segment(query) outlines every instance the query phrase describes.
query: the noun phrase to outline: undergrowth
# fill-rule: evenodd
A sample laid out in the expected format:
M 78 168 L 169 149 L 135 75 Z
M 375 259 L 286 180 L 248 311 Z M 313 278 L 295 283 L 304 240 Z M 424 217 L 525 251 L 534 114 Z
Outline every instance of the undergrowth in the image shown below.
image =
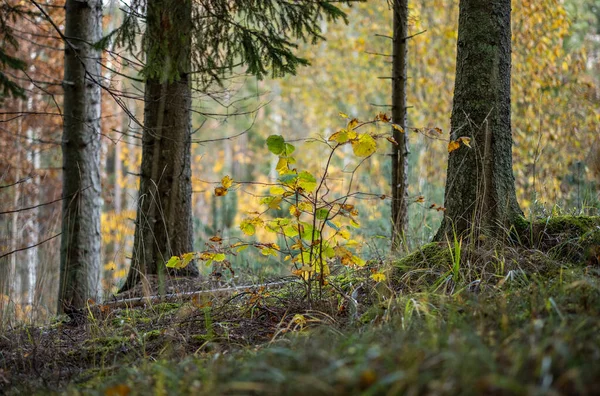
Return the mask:
M 139 308 L 123 308 L 101 311 L 89 310 L 86 323 L 75 327 L 61 321 L 46 327 L 20 327 L 0 335 L 0 389 L 6 394 L 51 393 L 114 395 L 177 394 L 572 394 L 595 394 L 600 387 L 600 273 L 596 253 L 600 231 L 598 218 L 558 218 L 532 224 L 501 242 L 460 240 L 429 244 L 381 269 L 370 263 L 361 269 L 334 268 L 322 295 L 309 297 L 299 280 L 274 288 L 254 288 L 226 297 L 198 297 Z M 377 282 L 370 276 L 374 270 L 388 274 L 386 281 Z

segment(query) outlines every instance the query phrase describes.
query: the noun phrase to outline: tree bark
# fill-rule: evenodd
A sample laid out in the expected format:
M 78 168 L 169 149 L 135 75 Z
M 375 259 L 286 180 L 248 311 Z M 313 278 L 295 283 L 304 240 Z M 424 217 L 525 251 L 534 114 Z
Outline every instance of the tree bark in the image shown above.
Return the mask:
M 393 127 L 392 131 L 394 139 L 399 145 L 393 145 L 392 159 L 392 175 L 391 179 L 392 195 L 392 252 L 398 252 L 405 239 L 408 223 L 408 143 L 405 131 L 407 114 L 406 99 L 407 65 L 408 7 L 408 0 L 394 0 L 393 7 L 393 50 L 392 73 L 392 122 L 401 127 L 402 132 Z
M 155 275 L 166 269 L 164 265 L 171 256 L 193 251 L 191 167 L 191 92 L 189 79 L 191 40 L 191 1 L 151 0 L 147 4 L 147 37 L 153 37 L 146 44 L 147 68 L 153 67 L 151 62 L 161 61 L 164 69 L 147 77 L 145 85 L 145 100 L 141 174 L 132 259 L 127 279 L 121 291 L 128 290 L 148 275 Z M 153 46 L 166 44 L 170 53 L 167 60 L 155 60 Z M 192 263 L 178 273 L 182 275 L 198 276 L 196 265 Z
M 445 197 L 446 215 L 436 237 L 442 240 L 445 236 L 460 235 L 468 231 L 477 237 L 481 234 L 499 234 L 513 224 L 522 213 L 517 202 L 512 164 L 511 100 L 510 96 L 511 74 L 511 0 L 460 0 L 456 76 L 453 107 L 451 121 L 451 140 L 455 141 L 460 137 L 469 137 L 472 148 L 463 145 L 449 154 Z
M 99 168 L 100 156 L 100 118 L 101 112 L 100 89 L 97 80 L 101 78 L 100 67 L 100 52 L 88 44 L 100 40 L 102 32 L 102 0 L 66 0 L 65 34 L 67 42 L 65 42 L 64 97 L 64 122 L 62 143 L 63 163 L 63 198 L 60 276 L 58 312 L 68 312 L 85 306 L 88 298 L 97 298 L 99 288 L 100 266 L 100 237 L 101 188 Z

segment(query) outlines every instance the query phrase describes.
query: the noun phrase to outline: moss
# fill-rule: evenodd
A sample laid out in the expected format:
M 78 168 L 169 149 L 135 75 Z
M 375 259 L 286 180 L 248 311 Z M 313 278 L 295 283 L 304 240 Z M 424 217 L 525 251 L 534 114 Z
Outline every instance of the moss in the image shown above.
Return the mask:
M 108 347 L 110 348 L 115 346 L 119 346 L 123 344 L 128 342 L 128 338 L 123 336 L 115 336 L 113 337 L 102 337 L 90 339 L 84 341 L 84 346 L 88 346 L 103 347 Z
M 451 252 L 446 244 L 439 242 L 433 242 L 424 245 L 414 252 L 395 262 L 394 266 L 402 270 L 418 267 L 443 266 L 447 266 L 452 264 L 452 257 Z
M 160 303 L 155 305 L 151 308 L 156 312 L 163 313 L 168 313 L 177 310 L 181 307 L 182 303 Z
M 148 341 L 153 340 L 158 338 L 162 335 L 163 331 L 164 330 L 158 329 L 154 329 L 143 334 L 143 336 L 144 340 Z
M 571 235 L 580 236 L 592 230 L 596 227 L 600 226 L 600 217 L 594 216 L 554 216 L 556 217 L 551 217 L 544 221 L 536 222 L 536 225 L 541 228 L 547 233 L 551 235 L 562 234 L 567 233 Z

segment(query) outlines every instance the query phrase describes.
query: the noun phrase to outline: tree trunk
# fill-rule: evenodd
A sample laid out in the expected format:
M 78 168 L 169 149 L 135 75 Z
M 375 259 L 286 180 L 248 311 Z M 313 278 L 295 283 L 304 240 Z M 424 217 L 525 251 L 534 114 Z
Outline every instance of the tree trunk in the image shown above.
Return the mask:
M 476 237 L 482 234 L 498 235 L 513 224 L 522 213 L 516 200 L 515 183 L 512 167 L 512 145 L 510 96 L 511 74 L 511 0 L 460 0 L 455 90 L 451 122 L 451 140 L 455 141 L 460 137 L 469 137 L 472 148 L 463 145 L 449 154 L 445 198 L 446 214 L 436 238 L 443 239 L 445 235 L 460 235 L 469 230 Z
M 408 222 L 408 143 L 405 131 L 407 114 L 406 99 L 407 66 L 408 6 L 408 0 L 394 0 L 393 7 L 393 50 L 392 73 L 392 119 L 393 123 L 400 126 L 402 131 L 392 128 L 394 140 L 399 144 L 393 146 L 392 161 L 392 176 L 391 180 L 392 194 L 392 251 L 396 252 L 400 250 L 407 230 Z
M 128 290 L 147 275 L 156 275 L 165 268 L 164 264 L 172 256 L 193 251 L 191 167 L 191 94 L 189 77 L 191 41 L 191 2 L 187 0 L 174 1 L 166 0 L 150 0 L 147 4 L 147 37 L 154 37 L 146 42 L 147 68 L 154 69 L 152 62 L 159 61 L 153 58 L 153 46 L 168 43 L 171 53 L 168 60 L 162 60 L 164 70 L 147 77 L 145 85 L 145 99 L 141 175 L 132 260 L 127 279 L 121 291 Z M 196 276 L 199 270 L 192 263 L 178 274 Z M 175 74 L 170 68 L 176 68 Z
M 65 35 L 68 41 L 65 45 L 64 96 L 64 124 L 62 144 L 63 162 L 63 197 L 60 277 L 58 311 L 65 312 L 84 307 L 88 298 L 97 298 L 100 272 L 100 238 L 101 189 L 99 169 L 100 155 L 100 117 L 101 111 L 100 88 L 96 80 L 101 78 L 99 59 L 100 52 L 87 43 L 96 43 L 102 36 L 102 0 L 66 0 Z

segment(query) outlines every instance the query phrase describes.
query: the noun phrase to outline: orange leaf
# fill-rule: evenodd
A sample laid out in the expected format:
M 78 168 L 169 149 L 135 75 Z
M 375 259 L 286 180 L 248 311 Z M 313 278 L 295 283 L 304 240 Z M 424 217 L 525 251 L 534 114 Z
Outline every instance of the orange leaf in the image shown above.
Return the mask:
M 398 145 L 398 142 L 392 137 L 386 137 L 386 139 L 390 142 L 395 145 Z
M 460 143 L 457 141 L 450 141 L 448 145 L 448 153 L 451 153 L 460 147 Z
M 216 187 L 214 192 L 215 194 L 215 196 L 224 196 L 226 195 L 228 191 L 227 188 L 221 187 Z

